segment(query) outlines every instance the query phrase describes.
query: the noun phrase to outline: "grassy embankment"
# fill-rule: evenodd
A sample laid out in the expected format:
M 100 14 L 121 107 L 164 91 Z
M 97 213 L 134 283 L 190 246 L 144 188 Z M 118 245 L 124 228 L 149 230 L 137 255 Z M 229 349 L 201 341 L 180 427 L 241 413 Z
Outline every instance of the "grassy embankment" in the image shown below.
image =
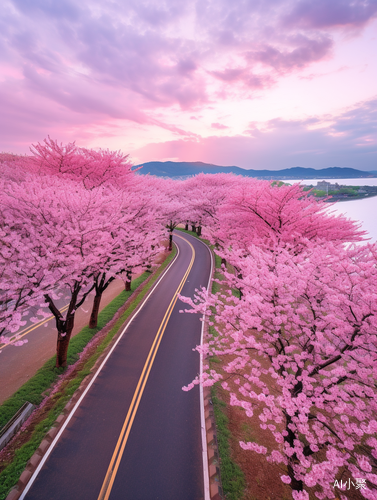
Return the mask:
M 39 446 L 45 435 L 83 380 L 88 375 L 97 360 L 150 289 L 176 254 L 175 246 L 172 251 L 152 276 L 148 271 L 132 282 L 131 291 L 123 291 L 107 306 L 99 314 L 97 328 L 93 329 L 86 327 L 70 341 L 67 368 L 55 369 L 55 357 L 49 359 L 40 370 L 12 396 L 0 406 L 0 429 L 4 426 L 22 405 L 27 401 L 41 406 L 42 415 L 34 426 L 24 428 L 15 439 L 21 443 L 20 447 L 12 443 L 0 454 L 0 500 L 4 500 L 12 487 L 16 484 L 28 461 Z M 79 359 L 84 349 L 95 337 L 113 318 L 116 313 L 139 287 L 140 288 L 128 307 L 119 318 L 111 329 L 92 350 L 83 359 Z M 66 380 L 59 384 L 58 390 L 54 393 L 54 387 L 70 368 L 73 376 L 67 376 Z M 149 278 L 148 282 L 141 286 Z
M 376 187 L 368 187 L 369 191 L 367 192 L 364 191 L 360 192 L 358 191 L 362 188 L 359 186 L 342 186 L 339 190 L 334 190 L 330 189 L 328 192 L 324 190 L 316 189 L 316 187 L 310 186 L 304 186 L 303 189 L 306 192 L 311 190 L 310 195 L 319 198 L 324 198 L 331 197 L 328 201 L 332 202 L 337 201 L 346 201 L 369 198 L 370 197 L 377 196 L 377 192 Z

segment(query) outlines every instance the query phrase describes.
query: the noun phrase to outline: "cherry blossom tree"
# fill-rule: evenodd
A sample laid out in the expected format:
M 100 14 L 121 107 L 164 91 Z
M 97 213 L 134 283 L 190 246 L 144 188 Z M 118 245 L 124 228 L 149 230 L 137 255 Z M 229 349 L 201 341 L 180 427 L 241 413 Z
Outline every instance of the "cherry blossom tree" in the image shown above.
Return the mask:
M 188 179 L 184 183 L 184 196 L 187 213 L 187 218 L 193 222 L 194 226 L 197 225 L 197 233 L 200 237 L 202 233 L 202 227 L 211 228 L 217 224 L 218 218 L 217 214 L 220 207 L 227 202 L 232 188 L 236 185 L 239 178 L 232 174 L 204 174 L 202 173 Z
M 76 147 L 75 142 L 64 145 L 57 142 L 49 137 L 42 142 L 31 146 L 32 155 L 29 159 L 28 164 L 29 168 L 40 174 L 56 175 L 62 178 L 81 181 L 86 189 L 90 190 L 108 183 L 112 183 L 118 186 L 129 183 L 133 176 L 132 163 L 128 160 L 128 156 L 119 151 L 97 150 Z
M 9 237 L 19 238 L 18 246 L 27 249 L 38 257 L 34 267 L 30 258 L 31 275 L 24 266 L 19 275 L 12 274 L 9 267 L 6 275 L 8 284 L 4 285 L 1 304 L 3 309 L 3 322 L 13 329 L 21 325 L 20 310 L 26 311 L 33 301 L 40 302 L 44 300 L 55 317 L 58 331 L 57 366 L 65 366 L 68 345 L 74 322 L 75 312 L 94 286 L 96 292 L 90 323 L 91 327 L 96 324 L 102 294 L 112 280 L 123 274 L 128 289 L 134 267 L 150 267 L 162 238 L 161 216 L 157 217 L 157 191 L 151 191 L 151 181 L 139 176 L 135 176 L 126 155 L 116 152 L 79 148 L 73 143 L 63 145 L 49 138 L 31 147 L 33 157 L 23 157 L 22 161 L 5 155 L 1 164 L 5 180 L 2 201 L 10 220 L 3 226 Z M 5 269 L 5 257 L 15 262 L 14 267 L 22 261 L 14 251 L 11 257 L 3 239 L 4 256 L 2 269 Z M 64 315 L 59 309 L 57 301 L 61 296 L 68 293 L 67 311 Z
M 245 248 L 250 244 L 257 244 L 261 246 L 273 248 L 287 245 L 296 252 L 302 248 L 304 241 L 313 241 L 317 239 L 323 239 L 340 243 L 360 241 L 365 234 L 354 221 L 349 220 L 343 216 L 333 214 L 329 211 L 330 205 L 311 196 L 298 184 L 280 186 L 275 183 L 246 178 L 239 178 L 235 188 L 231 190 L 226 203 L 222 204 L 218 214 L 219 222 L 219 227 L 215 229 L 211 239 L 214 243 L 220 243 L 221 248 L 227 248 L 230 244 Z
M 20 327 L 26 325 L 25 316 L 29 313 L 30 306 L 27 307 L 26 304 L 30 305 L 32 300 L 30 288 L 18 277 L 26 275 L 29 282 L 38 280 L 33 272 L 34 256 L 19 238 L 17 234 L 10 235 L 5 229 L 7 228 L 7 220 L 6 211 L 1 209 L 0 236 L 0 348 L 6 344 L 11 344 L 19 346 L 26 342 L 26 338 L 21 340 L 17 333 Z
M 184 299 L 193 306 L 193 311 L 204 310 L 207 315 L 214 314 L 214 327 L 219 335 L 209 339 L 203 350 L 205 354 L 231 356 L 221 372 L 208 368 L 200 382 L 205 386 L 220 381 L 223 388 L 230 391 L 230 404 L 243 407 L 248 417 L 258 414 L 261 428 L 272 433 L 276 442 L 275 448 L 269 451 L 262 443 L 240 442 L 242 448 L 265 455 L 268 461 L 280 464 L 288 470 L 281 480 L 291 485 L 293 498 L 297 500 L 308 500 L 313 487 L 318 498 L 334 498 L 334 482 L 341 477 L 352 477 L 364 480 L 367 487 L 360 492 L 367 499 L 377 499 L 376 449 L 377 415 L 377 284 L 377 245 L 368 245 L 347 250 L 331 242 L 322 241 L 320 246 L 306 240 L 303 251 L 295 254 L 289 248 L 277 247 L 273 253 L 255 245 L 249 247 L 247 255 L 242 251 L 232 253 L 242 274 L 242 279 L 224 269 L 226 283 L 230 291 L 212 295 L 202 290 L 194 302 Z M 234 287 L 243 289 L 242 297 L 238 299 L 230 292 Z
M 35 266 L 30 280 L 29 273 L 19 273 L 18 282 L 34 300 L 43 298 L 55 318 L 58 332 L 57 351 L 57 366 L 65 366 L 69 342 L 74 324 L 75 313 L 93 287 L 93 277 L 103 253 L 108 250 L 108 236 L 112 229 L 113 220 L 117 215 L 114 209 L 114 192 L 106 188 L 98 189 L 94 192 L 86 189 L 79 183 L 54 176 L 38 176 L 30 174 L 23 183 L 9 184 L 2 198 L 7 211 L 13 222 L 6 229 L 9 234 L 15 234 L 20 239 L 20 243 L 32 249 L 35 256 Z M 61 312 L 56 301 L 64 295 L 68 301 L 66 313 Z
M 155 179 L 154 181 L 159 188 L 160 192 L 160 215 L 165 222 L 166 229 L 168 230 L 169 245 L 168 248 L 170 252 L 172 250 L 173 232 L 174 230 L 181 222 L 186 220 L 186 215 L 187 205 L 185 204 L 184 195 L 185 185 L 184 181 L 168 179 Z
M 33 293 L 33 289 L 39 286 L 43 278 L 42 274 L 38 270 L 39 257 L 35 252 L 31 241 L 22 237 L 17 230 L 19 226 L 19 221 L 15 219 L 6 194 L 9 186 L 20 183 L 23 175 L 17 175 L 15 180 L 13 175 L 14 171 L 10 170 L 2 170 L 2 175 L 0 179 L 0 338 L 0 345 L 7 344 L 21 345 L 27 341 L 26 339 L 20 340 L 17 334 L 19 328 L 26 324 L 25 318 L 29 313 L 32 306 L 35 315 L 45 316 L 38 305 L 40 301 Z
M 149 269 L 152 265 L 155 258 L 160 251 L 160 244 L 164 236 L 164 227 L 156 213 L 157 208 L 155 195 L 140 185 L 141 189 L 134 192 L 120 190 L 117 200 L 113 197 L 112 201 L 116 206 L 113 212 L 112 227 L 107 239 L 105 251 L 102 251 L 102 256 L 97 263 L 97 270 L 94 275 L 95 296 L 89 324 L 91 328 L 97 327 L 97 319 L 102 295 L 104 291 L 113 280 L 120 277 L 125 279 L 125 290 L 131 290 L 131 284 L 132 274 L 135 269 Z M 118 209 L 118 217 L 113 216 Z

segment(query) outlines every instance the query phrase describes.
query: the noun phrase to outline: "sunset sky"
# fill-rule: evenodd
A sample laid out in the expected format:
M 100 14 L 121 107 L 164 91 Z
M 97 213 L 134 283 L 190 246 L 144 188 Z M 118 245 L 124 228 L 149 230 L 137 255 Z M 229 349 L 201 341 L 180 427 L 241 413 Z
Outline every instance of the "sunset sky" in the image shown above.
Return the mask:
M 117 0 L 107 1 L 81 0 L 3 0 L 0 16 L 0 152 L 28 153 L 30 145 L 48 136 L 61 142 L 75 141 L 80 146 L 119 149 L 129 154 L 135 164 L 155 160 L 197 161 L 259 169 L 278 169 L 296 166 L 323 168 L 330 166 L 347 166 L 364 170 L 377 170 L 377 0 Z

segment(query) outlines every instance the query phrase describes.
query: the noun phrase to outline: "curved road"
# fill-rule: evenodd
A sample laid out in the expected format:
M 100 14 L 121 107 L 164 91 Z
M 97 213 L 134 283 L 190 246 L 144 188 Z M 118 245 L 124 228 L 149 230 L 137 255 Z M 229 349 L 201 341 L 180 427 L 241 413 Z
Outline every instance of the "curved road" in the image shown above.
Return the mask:
M 174 238 L 179 250 L 178 256 L 136 316 L 132 320 L 71 418 L 46 460 L 42 460 L 38 475 L 33 476 L 21 499 L 53 500 L 200 500 L 205 498 L 204 489 L 199 388 L 186 392 L 181 390 L 199 373 L 199 354 L 192 349 L 200 343 L 201 325 L 199 315 L 178 313 L 186 306 L 176 298 L 176 293 L 192 297 L 195 289 L 208 284 L 211 266 L 211 258 L 207 247 L 198 240 L 183 233 L 177 233 Z

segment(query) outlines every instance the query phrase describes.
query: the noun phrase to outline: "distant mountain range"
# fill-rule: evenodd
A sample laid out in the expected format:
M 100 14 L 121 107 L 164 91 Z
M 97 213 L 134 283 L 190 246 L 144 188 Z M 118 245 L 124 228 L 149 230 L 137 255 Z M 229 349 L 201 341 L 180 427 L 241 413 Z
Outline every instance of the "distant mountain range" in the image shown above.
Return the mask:
M 312 168 L 296 167 L 274 171 L 272 170 L 249 170 L 234 166 L 223 167 L 211 164 L 200 162 L 179 162 L 165 161 L 167 162 L 152 161 L 136 166 L 138 167 L 142 166 L 143 168 L 139 170 L 139 174 L 149 174 L 161 177 L 177 178 L 186 178 L 201 173 L 233 173 L 239 175 L 271 180 L 299 179 L 354 178 L 377 177 L 377 172 L 367 172 L 351 168 L 337 167 L 331 167 L 318 170 Z

